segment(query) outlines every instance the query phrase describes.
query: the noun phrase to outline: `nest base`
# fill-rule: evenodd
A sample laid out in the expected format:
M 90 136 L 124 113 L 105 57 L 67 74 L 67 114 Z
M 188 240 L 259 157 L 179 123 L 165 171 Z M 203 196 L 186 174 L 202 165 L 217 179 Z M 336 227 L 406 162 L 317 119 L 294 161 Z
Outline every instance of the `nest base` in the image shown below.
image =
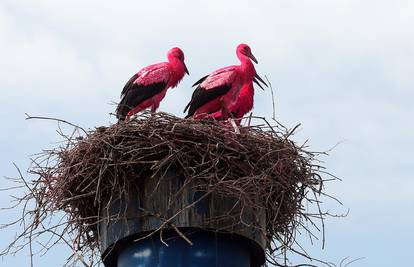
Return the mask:
M 242 243 L 251 259 L 252 266 L 261 266 L 265 260 L 265 235 L 258 229 L 265 228 L 265 210 L 258 210 L 254 211 L 250 208 L 241 206 L 238 199 L 228 197 L 218 196 L 213 193 L 198 191 L 196 184 L 185 184 L 186 180 L 183 174 L 175 170 L 169 170 L 165 174 L 145 179 L 129 179 L 136 182 L 128 185 L 122 197 L 112 200 L 102 211 L 99 222 L 99 236 L 105 266 L 116 266 L 121 252 L 131 246 L 142 248 L 149 242 L 167 247 L 162 241 L 168 239 L 181 239 L 174 245 L 184 243 L 190 246 L 199 247 L 208 244 L 214 244 L 214 240 L 221 239 L 229 247 L 234 241 L 235 251 L 243 251 L 239 247 Z M 213 245 L 209 250 L 215 249 Z M 161 214 L 169 216 L 165 218 Z M 197 244 L 201 240 L 202 244 Z

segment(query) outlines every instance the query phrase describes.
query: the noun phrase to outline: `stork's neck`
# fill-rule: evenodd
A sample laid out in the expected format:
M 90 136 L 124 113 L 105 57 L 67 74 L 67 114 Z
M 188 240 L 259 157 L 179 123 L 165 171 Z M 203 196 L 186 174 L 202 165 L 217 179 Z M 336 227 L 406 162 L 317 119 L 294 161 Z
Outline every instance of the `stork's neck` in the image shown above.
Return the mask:
M 171 78 L 169 82 L 169 86 L 174 87 L 181 81 L 185 74 L 185 67 L 182 61 L 178 59 L 174 58 L 169 59 L 169 64 L 171 68 Z
M 241 54 L 239 55 L 238 55 L 241 62 L 240 68 L 242 75 L 243 79 L 243 83 L 249 83 L 253 81 L 254 76 L 256 72 L 253 64 L 250 59 L 246 56 L 242 54 Z
M 253 107 L 254 93 L 254 89 L 253 84 L 250 83 L 250 84 L 243 86 L 240 92 L 239 98 L 243 103 L 247 110 L 246 113 L 252 109 Z

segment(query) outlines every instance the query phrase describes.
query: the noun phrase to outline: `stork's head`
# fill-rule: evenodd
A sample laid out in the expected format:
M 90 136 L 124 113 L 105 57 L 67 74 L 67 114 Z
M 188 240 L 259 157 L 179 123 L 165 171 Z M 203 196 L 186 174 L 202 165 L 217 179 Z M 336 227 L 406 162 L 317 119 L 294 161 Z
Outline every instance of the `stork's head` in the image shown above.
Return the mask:
M 179 61 L 183 64 L 186 73 L 189 74 L 188 70 L 184 62 L 184 55 L 183 51 L 179 48 L 177 47 L 173 47 L 175 48 L 170 49 L 167 54 L 167 59 L 168 57 L 169 62 L 173 62 L 178 60 Z
M 246 44 L 242 44 L 244 43 L 240 44 L 237 47 L 236 53 L 239 59 L 242 60 L 243 57 L 247 57 L 249 58 L 257 64 L 258 62 L 257 60 L 252 53 L 250 47 Z

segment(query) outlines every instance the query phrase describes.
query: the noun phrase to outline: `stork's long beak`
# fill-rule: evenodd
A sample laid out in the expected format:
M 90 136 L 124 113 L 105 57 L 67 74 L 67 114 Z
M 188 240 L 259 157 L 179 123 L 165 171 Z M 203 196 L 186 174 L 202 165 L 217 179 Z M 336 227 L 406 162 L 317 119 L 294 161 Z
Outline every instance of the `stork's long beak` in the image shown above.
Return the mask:
M 185 71 L 189 76 L 189 72 L 184 62 L 183 63 L 185 70 Z
M 264 91 L 264 89 L 261 84 L 260 84 L 256 78 L 254 78 L 253 81 L 255 83 Z
M 250 52 L 247 56 L 257 64 L 258 64 L 258 62 L 254 55 Z
M 267 83 L 256 73 L 255 72 L 254 81 L 256 84 L 257 84 L 264 90 L 262 86 L 258 83 L 258 81 L 262 82 L 266 87 L 268 87 Z

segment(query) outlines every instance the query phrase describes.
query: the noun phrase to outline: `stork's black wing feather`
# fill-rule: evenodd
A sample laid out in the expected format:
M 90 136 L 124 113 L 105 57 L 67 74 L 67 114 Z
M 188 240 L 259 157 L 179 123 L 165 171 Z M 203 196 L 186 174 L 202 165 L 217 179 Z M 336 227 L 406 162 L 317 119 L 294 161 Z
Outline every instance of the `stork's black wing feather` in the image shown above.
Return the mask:
M 191 100 L 187 105 L 184 110 L 184 112 L 186 112 L 188 108 L 188 113 L 186 116 L 186 118 L 193 116 L 197 109 L 206 104 L 214 99 L 224 95 L 231 89 L 231 85 L 225 85 L 213 88 L 207 90 L 203 88 L 199 85 L 195 90 L 192 95 L 192 99 Z
M 126 94 L 129 88 L 131 88 L 135 80 L 139 77 L 138 73 L 134 75 L 128 80 L 128 81 L 125 85 L 121 93 L 121 98 Z
M 135 108 L 138 105 L 144 101 L 162 92 L 166 87 L 166 83 L 162 82 L 145 85 L 134 83 L 135 79 L 131 82 L 132 78 L 127 82 L 122 92 L 122 98 L 117 108 L 116 112 L 118 120 L 123 120 L 131 109 Z
M 207 75 L 205 76 L 200 79 L 195 83 L 191 86 L 194 87 L 195 86 L 202 83 L 209 75 Z

